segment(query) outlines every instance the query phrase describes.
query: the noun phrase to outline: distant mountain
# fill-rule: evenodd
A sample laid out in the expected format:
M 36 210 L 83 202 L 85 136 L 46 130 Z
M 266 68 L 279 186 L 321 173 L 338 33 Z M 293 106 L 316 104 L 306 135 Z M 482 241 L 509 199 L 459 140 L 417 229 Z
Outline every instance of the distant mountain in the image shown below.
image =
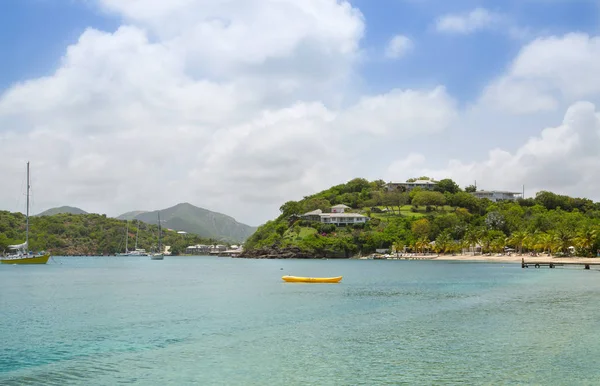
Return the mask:
M 35 216 L 51 216 L 53 215 L 66 213 L 73 214 L 88 214 L 87 212 L 79 208 L 67 206 L 61 206 L 63 207 L 52 208 L 38 214 Z
M 129 211 L 131 212 L 124 213 L 117 217 L 117 219 L 122 220 L 132 220 L 136 219 L 137 216 L 148 212 L 146 211 Z
M 232 242 L 240 242 L 244 241 L 255 232 L 256 228 L 248 225 L 237 222 L 234 218 L 220 213 L 210 211 L 206 209 L 197 207 L 188 203 L 182 203 L 172 207 L 160 210 L 161 222 L 163 227 L 195 234 L 203 237 Z M 149 212 L 142 212 L 129 220 L 136 219 L 147 223 L 154 224 L 158 224 L 158 211 L 153 211 Z M 117 217 L 124 220 L 125 216 L 136 212 L 130 212 Z

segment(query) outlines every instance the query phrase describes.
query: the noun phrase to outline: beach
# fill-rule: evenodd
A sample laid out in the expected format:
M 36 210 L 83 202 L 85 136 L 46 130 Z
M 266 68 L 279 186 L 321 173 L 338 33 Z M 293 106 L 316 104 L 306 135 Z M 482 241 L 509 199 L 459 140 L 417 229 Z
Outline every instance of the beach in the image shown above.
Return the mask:
M 572 257 L 557 257 L 545 255 L 535 256 L 515 254 L 507 255 L 466 255 L 463 254 L 459 255 L 439 255 L 431 260 L 458 261 L 470 261 L 493 262 L 509 262 L 520 263 L 523 259 L 527 262 L 561 263 L 600 263 L 600 258 Z

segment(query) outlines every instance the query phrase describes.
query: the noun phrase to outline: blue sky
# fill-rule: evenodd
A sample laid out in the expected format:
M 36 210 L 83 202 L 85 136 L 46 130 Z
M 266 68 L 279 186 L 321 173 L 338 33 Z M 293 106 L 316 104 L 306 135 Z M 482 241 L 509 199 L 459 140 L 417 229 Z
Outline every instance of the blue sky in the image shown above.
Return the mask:
M 392 87 L 417 87 L 440 84 L 445 85 L 451 93 L 464 101 L 474 98 L 488 81 L 502 71 L 522 46 L 523 42 L 539 33 L 548 34 L 559 34 L 571 31 L 594 33 L 600 28 L 598 0 L 484 0 L 480 1 L 470 0 L 352 0 L 352 4 L 360 9 L 366 19 L 366 32 L 362 45 L 366 58 L 360 69 L 365 91 L 375 93 L 384 91 Z M 102 11 L 91 2 L 78 0 L 5 0 L 0 5 L 0 52 L 4 53 L 2 71 L 0 75 L 0 90 L 14 83 L 49 74 L 58 66 L 67 45 L 75 43 L 83 31 L 89 27 L 112 32 L 122 23 L 118 16 Z M 502 31 L 493 30 L 471 35 L 444 35 L 434 30 L 435 20 L 443 14 L 466 12 L 476 7 L 482 7 L 507 15 L 516 26 L 531 29 L 531 35 L 520 39 L 511 38 Z M 401 60 L 388 60 L 382 56 L 388 41 L 395 33 L 409 36 L 419 48 Z
M 600 105 L 600 0 L 349 0 L 361 17 L 336 0 L 200 0 L 177 2 L 158 0 L 5 0 L 0 3 L 0 137 L 5 155 L 0 162 L 0 174 L 10 181 L 22 181 L 22 166 L 27 155 L 35 172 L 39 211 L 64 204 L 113 215 L 132 210 L 150 210 L 187 202 L 228 214 L 254 226 L 275 216 L 281 204 L 358 176 L 371 179 L 402 180 L 416 176 L 449 177 L 464 185 L 476 179 L 485 189 L 543 189 L 600 199 L 600 174 L 589 170 L 600 162 L 596 106 Z M 12 202 L 21 192 L 0 189 L 0 202 Z M 214 20 L 236 20 L 225 27 Z M 516 72 L 509 65 L 519 63 Z

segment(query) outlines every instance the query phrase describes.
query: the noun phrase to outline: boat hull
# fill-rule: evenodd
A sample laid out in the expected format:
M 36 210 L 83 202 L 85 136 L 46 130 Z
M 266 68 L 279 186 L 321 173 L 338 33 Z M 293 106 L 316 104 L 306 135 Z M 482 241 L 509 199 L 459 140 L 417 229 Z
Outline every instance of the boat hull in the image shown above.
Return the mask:
M 151 255 L 151 260 L 162 260 L 164 259 L 164 255 L 162 254 L 158 255 Z
M 338 283 L 342 280 L 342 276 L 336 277 L 318 278 L 320 277 L 306 277 L 286 276 L 281 277 L 285 282 L 308 283 Z
M 46 264 L 50 257 L 49 253 L 44 255 L 32 256 L 25 256 L 18 258 L 12 258 L 4 259 L 0 260 L 0 263 L 5 264 Z

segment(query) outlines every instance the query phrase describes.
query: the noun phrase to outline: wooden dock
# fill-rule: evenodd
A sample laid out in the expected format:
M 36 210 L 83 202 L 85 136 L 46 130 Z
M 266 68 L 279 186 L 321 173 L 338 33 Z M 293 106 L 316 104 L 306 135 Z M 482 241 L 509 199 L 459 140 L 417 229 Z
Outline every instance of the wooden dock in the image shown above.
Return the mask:
M 533 261 L 529 261 L 525 262 L 522 258 L 522 268 L 527 268 L 532 267 L 536 268 L 545 267 L 554 268 L 558 266 L 583 266 L 585 270 L 589 270 L 591 266 L 600 266 L 600 262 L 563 262 Z

